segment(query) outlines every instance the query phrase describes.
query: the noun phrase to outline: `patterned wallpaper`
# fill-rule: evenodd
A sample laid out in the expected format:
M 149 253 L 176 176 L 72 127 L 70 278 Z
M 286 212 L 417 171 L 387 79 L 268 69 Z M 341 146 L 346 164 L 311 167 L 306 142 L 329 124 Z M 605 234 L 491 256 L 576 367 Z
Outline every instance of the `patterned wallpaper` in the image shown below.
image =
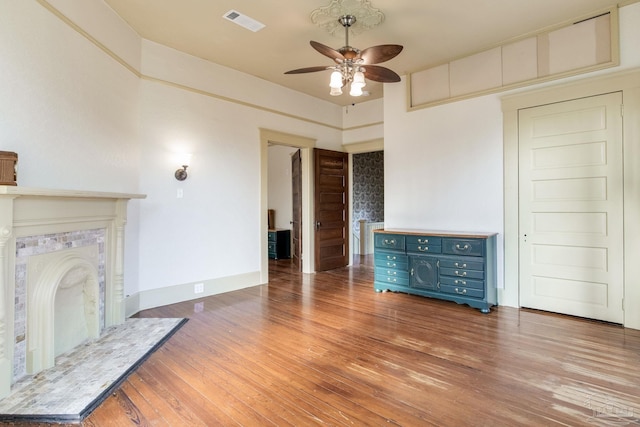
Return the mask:
M 379 222 L 384 221 L 384 152 L 381 151 L 367 153 L 353 154 L 353 230 L 356 234 L 359 230 L 359 219 L 365 219 L 370 222 Z

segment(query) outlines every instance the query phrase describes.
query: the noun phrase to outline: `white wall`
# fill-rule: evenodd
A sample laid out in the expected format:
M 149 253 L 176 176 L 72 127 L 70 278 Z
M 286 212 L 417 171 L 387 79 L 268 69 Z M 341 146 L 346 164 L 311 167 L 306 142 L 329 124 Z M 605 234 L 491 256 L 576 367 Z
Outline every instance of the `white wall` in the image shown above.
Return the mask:
M 343 128 L 342 140 L 345 145 L 384 138 L 384 101 L 382 98 L 374 100 L 363 100 L 343 108 L 342 114 Z
M 494 94 L 410 112 L 406 108 L 406 83 L 386 85 L 384 108 L 385 171 L 385 226 L 389 228 L 414 228 L 436 230 L 482 231 L 500 233 L 498 240 L 498 253 L 499 287 L 503 287 L 503 241 L 504 236 L 503 195 L 503 126 L 501 106 L 501 97 L 509 93 Z M 636 47 L 640 36 L 640 2 L 620 9 L 621 63 L 619 67 L 590 74 L 605 74 L 640 66 L 640 50 Z M 563 82 L 556 82 L 525 88 L 510 93 L 526 91 Z M 577 80 L 586 76 L 578 76 L 564 81 Z
M 58 18 L 34 1 L 0 0 L 0 150 L 17 152 L 19 157 L 18 168 L 18 186 L 134 193 L 139 191 L 138 183 L 139 147 L 137 140 L 139 79 Z M 137 245 L 139 200 L 129 204 L 125 253 L 125 282 L 128 288 L 137 287 L 138 249 Z M 125 25 L 115 22 L 109 8 L 96 6 L 104 18 L 103 28 L 108 25 L 113 33 L 122 35 L 137 47 L 139 61 L 139 38 L 133 37 Z M 136 62 L 136 47 L 124 53 Z M 89 19 L 94 15 L 81 15 Z
M 20 160 L 19 184 L 24 186 L 109 191 L 147 194 L 147 199 L 130 203 L 127 237 L 124 293 L 129 294 L 128 311 L 193 298 L 193 282 L 205 283 L 205 295 L 259 283 L 260 247 L 263 237 L 260 231 L 260 192 L 261 184 L 259 127 L 314 138 L 320 148 L 340 149 L 342 108 L 141 39 L 100 0 L 51 0 L 51 9 L 33 1 L 0 0 L 0 149 L 18 152 Z M 180 184 L 172 176 L 179 163 L 174 156 L 177 150 L 193 153 L 188 179 Z M 178 188 L 183 190 L 184 198 L 176 198 Z M 89 33 L 87 37 L 77 27 Z
M 240 287 L 256 285 L 260 280 L 260 241 L 267 238 L 260 231 L 260 218 L 267 213 L 260 211 L 260 128 L 268 128 L 292 134 L 316 138 L 319 148 L 340 149 L 341 135 L 335 128 L 341 119 L 340 107 L 321 101 L 309 102 L 306 96 L 281 88 L 282 96 L 263 96 L 274 91 L 279 87 L 209 62 L 151 42 L 142 41 L 142 70 L 144 76 L 140 94 L 140 139 L 142 164 L 140 190 L 149 196 L 141 205 L 140 250 L 140 276 L 141 306 L 146 307 L 181 299 L 195 298 L 192 283 L 204 282 L 206 295 Z M 178 164 L 172 159 L 176 151 L 187 151 L 193 154 L 188 179 L 181 183 L 172 178 Z M 312 109 L 318 110 L 317 119 L 326 120 L 327 126 L 290 117 L 290 114 L 313 117 Z M 229 101 L 229 90 L 234 87 L 245 88 L 248 92 L 239 92 L 236 97 L 243 99 L 243 104 Z M 289 114 L 273 113 L 288 97 L 291 101 L 286 104 Z M 173 288 L 165 296 L 155 292 L 158 288 Z M 216 84 L 224 87 L 225 95 L 219 95 Z M 183 190 L 183 198 L 176 197 L 178 187 Z M 244 102 L 255 102 L 255 107 L 246 106 Z

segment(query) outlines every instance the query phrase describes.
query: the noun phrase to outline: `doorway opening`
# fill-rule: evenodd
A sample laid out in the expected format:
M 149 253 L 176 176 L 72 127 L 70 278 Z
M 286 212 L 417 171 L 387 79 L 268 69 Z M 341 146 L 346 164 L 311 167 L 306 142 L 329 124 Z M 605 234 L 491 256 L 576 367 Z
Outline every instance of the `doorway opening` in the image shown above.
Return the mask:
M 301 250 L 302 254 L 301 264 L 303 273 L 310 273 L 314 272 L 313 237 L 313 227 L 311 215 L 313 194 L 310 174 L 312 170 L 311 164 L 312 150 L 315 146 L 316 140 L 314 139 L 267 129 L 260 129 L 261 153 L 261 168 L 260 172 L 261 180 L 260 203 L 260 231 L 261 253 L 260 269 L 261 283 L 268 283 L 268 208 L 269 190 L 268 186 L 269 168 L 269 146 L 280 146 L 291 147 L 293 151 L 300 150 L 301 158 L 301 179 L 302 183 L 301 210 L 302 224 L 300 228 L 302 246 Z M 288 194 L 291 194 L 291 184 L 287 188 Z
M 353 253 L 354 257 L 373 254 L 373 230 L 383 228 L 384 224 L 384 151 L 374 151 L 372 152 L 354 154 L 352 161 L 353 168 L 352 225 Z

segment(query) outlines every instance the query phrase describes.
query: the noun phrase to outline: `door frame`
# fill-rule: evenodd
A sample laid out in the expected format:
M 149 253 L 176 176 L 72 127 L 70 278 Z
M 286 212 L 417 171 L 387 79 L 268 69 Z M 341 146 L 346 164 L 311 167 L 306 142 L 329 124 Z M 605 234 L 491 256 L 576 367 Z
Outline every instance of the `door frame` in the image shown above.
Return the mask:
M 634 262 L 640 255 L 640 224 L 633 219 L 640 217 L 640 194 L 636 191 L 640 186 L 640 109 L 640 70 L 631 70 L 556 85 L 552 85 L 532 91 L 502 97 L 504 148 L 504 266 L 505 288 L 499 290 L 499 300 L 501 305 L 519 307 L 519 237 L 519 167 L 518 110 L 558 102 L 619 91 L 623 93 L 624 113 L 623 120 L 624 214 L 624 326 L 640 330 L 640 310 L 631 309 L 640 302 L 640 263 Z
M 268 220 L 267 216 L 268 204 L 268 144 L 282 145 L 301 149 L 302 173 L 302 220 L 303 224 L 301 228 L 302 236 L 302 273 L 314 273 L 313 234 L 313 222 L 312 218 L 313 200 L 313 191 L 311 175 L 312 171 L 312 150 L 316 144 L 316 139 L 301 136 L 263 128 L 259 128 L 260 134 L 260 198 L 259 202 L 260 216 L 259 220 L 260 261 L 260 284 L 268 284 Z
M 348 153 L 348 176 L 349 184 L 348 207 L 349 205 L 348 219 L 349 233 L 351 233 L 349 241 L 349 261 L 348 265 L 351 266 L 353 262 L 354 248 L 354 240 L 352 235 L 353 231 L 353 196 L 354 192 L 353 185 L 354 181 L 353 172 L 353 155 L 378 151 L 384 151 L 384 138 L 376 138 L 378 139 L 369 140 L 355 143 L 343 144 L 342 148 L 344 152 Z

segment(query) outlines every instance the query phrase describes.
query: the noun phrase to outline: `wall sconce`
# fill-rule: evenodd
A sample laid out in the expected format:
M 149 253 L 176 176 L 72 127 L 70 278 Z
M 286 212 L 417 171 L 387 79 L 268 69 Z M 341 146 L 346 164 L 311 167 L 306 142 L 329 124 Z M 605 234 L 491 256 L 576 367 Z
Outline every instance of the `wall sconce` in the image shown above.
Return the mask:
M 176 170 L 174 175 L 177 180 L 179 181 L 183 181 L 187 178 L 188 174 L 187 173 L 187 169 L 188 165 L 183 165 L 182 168 L 180 168 Z
M 188 176 L 187 171 L 188 166 L 190 162 L 191 156 L 191 154 L 181 154 L 179 160 L 182 165 L 182 167 L 176 170 L 174 175 L 177 180 L 180 181 L 184 181 L 187 177 Z

